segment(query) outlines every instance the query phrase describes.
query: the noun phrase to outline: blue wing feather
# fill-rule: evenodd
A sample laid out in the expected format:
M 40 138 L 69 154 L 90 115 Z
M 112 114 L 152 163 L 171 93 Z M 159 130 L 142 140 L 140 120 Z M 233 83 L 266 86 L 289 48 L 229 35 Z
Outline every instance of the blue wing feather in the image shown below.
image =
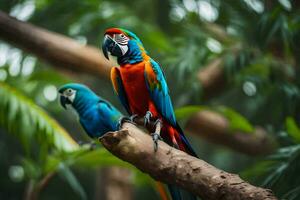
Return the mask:
M 196 157 L 198 157 L 197 156 L 195 152 L 191 146 L 177 122 L 169 93 L 168 87 L 166 81 L 164 74 L 161 68 L 158 63 L 151 59 L 149 64 L 151 65 L 146 66 L 145 73 L 145 77 L 148 90 L 150 94 L 150 96 L 159 112 L 172 126 L 176 128 L 180 135 L 181 139 L 185 145 L 187 149 L 188 153 Z
M 86 133 L 87 133 L 90 138 L 95 138 L 97 135 L 96 134 L 89 131 L 89 127 L 86 127 L 86 123 L 87 124 L 85 120 L 80 119 L 79 121 L 82 127 Z
M 87 134 L 92 138 L 96 138 L 101 136 L 107 132 L 110 131 L 115 131 L 119 128 L 117 128 L 118 121 L 119 119 L 122 115 L 118 110 L 109 103 L 106 101 L 102 99 L 100 99 L 97 103 L 93 105 L 87 110 L 86 111 L 84 115 L 80 117 L 80 123 Z
M 150 96 L 159 112 L 172 126 L 176 127 L 176 120 L 168 88 L 164 74 L 158 63 L 151 59 L 149 64 L 151 65 L 145 68 L 149 67 L 145 71 L 145 75 L 146 83 L 149 93 L 150 91 Z M 151 80 L 151 76 L 152 78 L 153 76 L 152 72 L 156 74 L 154 75 L 156 80 Z M 150 69 L 149 68 L 152 68 L 152 70 Z
M 102 99 L 98 104 L 98 111 L 99 115 L 102 120 L 101 122 L 107 126 L 110 132 L 111 131 L 117 131 L 118 129 L 118 124 L 119 120 L 122 116 L 122 114 L 112 105 L 108 102 Z

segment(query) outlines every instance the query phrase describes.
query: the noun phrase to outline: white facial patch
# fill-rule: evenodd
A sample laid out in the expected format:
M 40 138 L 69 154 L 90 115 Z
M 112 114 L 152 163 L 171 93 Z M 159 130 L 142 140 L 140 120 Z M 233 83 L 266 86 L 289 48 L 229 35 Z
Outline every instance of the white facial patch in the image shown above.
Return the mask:
M 76 95 L 76 90 L 75 92 L 67 98 L 73 103 L 75 99 Z
M 129 38 L 123 34 L 114 34 L 114 38 L 113 38 L 114 40 L 120 48 L 122 52 L 122 55 L 125 55 L 128 50 L 128 44 Z
M 75 99 L 76 95 L 76 90 L 74 90 L 70 88 L 66 90 L 65 90 L 63 94 L 66 98 L 68 98 L 71 103 L 73 103 Z
M 119 45 L 118 43 L 118 45 L 120 48 L 122 52 L 122 55 L 125 55 L 128 50 L 128 46 L 126 45 Z
M 124 46 L 122 45 L 127 45 L 129 40 L 129 38 L 123 34 L 114 34 L 114 38 L 113 38 L 118 44 Z

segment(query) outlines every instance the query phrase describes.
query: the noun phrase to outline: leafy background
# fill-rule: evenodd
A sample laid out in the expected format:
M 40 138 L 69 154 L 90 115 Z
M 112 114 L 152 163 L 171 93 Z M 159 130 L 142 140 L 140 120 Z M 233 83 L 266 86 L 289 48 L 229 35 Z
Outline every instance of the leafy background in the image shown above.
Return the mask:
M 131 30 L 139 35 L 148 51 L 164 67 L 178 116 L 183 122 L 191 113 L 201 109 L 214 109 L 229 119 L 231 128 L 251 132 L 254 125 L 261 125 L 277 140 L 278 148 L 272 155 L 256 157 L 243 155 L 194 136 L 189 136 L 201 158 L 222 169 L 239 174 L 245 179 L 254 184 L 271 188 L 280 199 L 300 199 L 300 160 L 299 97 L 299 64 L 300 4 L 295 0 L 239 0 L 167 0 L 163 1 L 157 0 L 88 0 L 84 1 L 64 0 L 0 0 L 0 9 L 19 19 L 68 36 L 83 44 L 88 44 L 100 47 L 104 30 L 108 27 L 123 27 Z M 89 141 L 77 121 L 76 115 L 70 111 L 64 111 L 58 106 L 56 90 L 59 86 L 70 81 L 85 83 L 122 110 L 118 100 L 114 97 L 110 83 L 90 76 L 70 73 L 53 68 L 35 57 L 0 40 L 0 143 L 1 199 L 21 199 L 30 185 L 38 185 L 39 181 L 49 174 L 58 172 L 41 193 L 40 199 L 66 198 L 81 199 L 92 199 L 95 195 L 95 174 L 100 168 L 114 165 L 129 168 L 134 172 L 133 178 L 135 199 L 147 196 L 150 200 L 157 198 L 149 178 L 113 156 L 99 146 L 96 151 L 90 151 L 88 147 L 77 145 L 76 141 Z M 197 80 L 196 72 L 215 59 L 220 59 L 225 67 L 227 85 L 223 92 L 209 99 L 203 98 L 205 94 Z M 64 192 L 59 192 L 63 186 Z

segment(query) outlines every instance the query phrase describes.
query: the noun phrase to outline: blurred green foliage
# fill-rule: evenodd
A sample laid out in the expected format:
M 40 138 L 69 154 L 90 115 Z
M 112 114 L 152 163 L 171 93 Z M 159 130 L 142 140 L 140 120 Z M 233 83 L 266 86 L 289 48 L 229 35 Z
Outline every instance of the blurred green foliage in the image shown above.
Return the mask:
M 272 1 L 262 0 L 163 0 L 109 0 L 88 0 L 84 1 L 64 0 L 0 0 L 0 9 L 20 19 L 73 38 L 83 44 L 89 44 L 100 47 L 104 30 L 108 27 L 123 27 L 131 30 L 139 36 L 152 57 L 160 63 L 166 72 L 167 79 L 174 104 L 178 108 L 176 113 L 182 122 L 195 112 L 204 109 L 211 109 L 219 112 L 229 120 L 231 129 L 250 133 L 253 129 L 253 125 L 261 125 L 278 140 L 279 147 L 274 154 L 266 157 L 255 158 L 232 152 L 225 148 L 211 144 L 194 137 L 192 141 L 201 158 L 222 169 L 240 174 L 250 182 L 273 189 L 278 198 L 293 199 L 300 199 L 300 183 L 298 177 L 300 158 L 299 104 L 300 92 L 299 64 L 300 4 L 295 0 L 276 0 Z M 104 150 L 90 151 L 84 147 L 79 147 L 68 139 L 69 132 L 75 140 L 87 140 L 73 113 L 69 112 L 63 113 L 56 100 L 56 88 L 61 84 L 72 81 L 84 82 L 99 94 L 120 108 L 118 100 L 114 97 L 110 83 L 85 75 L 71 75 L 53 68 L 30 55 L 1 41 L 0 46 L 0 133 L 0 156 L 1 160 L 0 169 L 2 173 L 0 199 L 20 199 L 27 183 L 30 179 L 38 183 L 48 172 L 57 171 L 70 187 L 62 194 L 57 192 L 65 183 L 54 178 L 53 183 L 42 194 L 41 199 L 61 198 L 90 199 L 94 196 L 94 171 L 83 170 L 91 167 L 96 169 L 102 166 L 117 165 L 133 169 Z M 197 80 L 196 72 L 215 59 L 221 59 L 224 64 L 227 85 L 223 92 L 207 100 L 202 99 L 203 91 Z M 136 198 L 142 197 L 155 198 L 149 187 L 149 179 L 136 172 L 136 182 L 141 186 L 136 189 Z M 65 151 L 68 145 L 74 146 L 74 151 Z M 63 124 L 67 131 L 62 128 L 59 124 Z

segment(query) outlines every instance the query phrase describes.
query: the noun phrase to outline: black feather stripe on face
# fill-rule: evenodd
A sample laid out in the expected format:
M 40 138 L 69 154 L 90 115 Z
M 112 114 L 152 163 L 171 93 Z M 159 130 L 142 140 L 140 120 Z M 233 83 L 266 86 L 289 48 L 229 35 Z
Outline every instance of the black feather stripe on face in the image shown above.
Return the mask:
M 127 45 L 129 40 L 129 38 L 123 34 L 115 34 L 114 37 L 114 39 L 118 44 L 123 45 Z

